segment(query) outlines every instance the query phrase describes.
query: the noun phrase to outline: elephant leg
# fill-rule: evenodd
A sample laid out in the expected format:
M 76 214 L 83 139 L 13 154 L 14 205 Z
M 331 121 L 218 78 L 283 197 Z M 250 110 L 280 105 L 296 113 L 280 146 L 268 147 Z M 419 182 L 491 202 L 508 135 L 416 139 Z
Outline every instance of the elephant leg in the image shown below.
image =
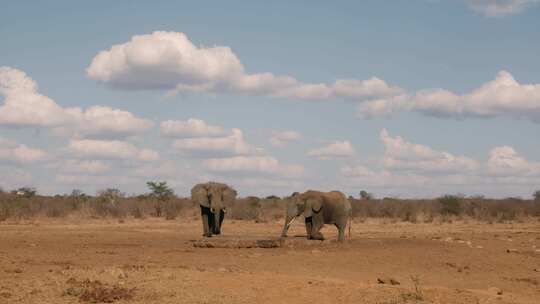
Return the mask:
M 311 217 L 313 218 L 312 220 L 311 239 L 316 240 L 324 240 L 324 236 L 323 235 L 320 231 L 322 228 L 324 224 L 322 214 L 321 214 Z
M 215 224 L 213 228 L 213 233 L 217 235 L 221 234 L 221 228 L 224 218 L 225 212 L 221 209 L 219 212 L 219 221 L 216 222 L 214 219 L 214 222 Z
M 307 238 L 308 240 L 311 239 L 312 229 L 312 217 L 309 217 L 305 218 L 305 225 Z
M 336 225 L 336 226 L 338 229 L 338 241 L 342 242 L 344 239 L 345 233 L 345 229 L 346 225 Z
M 215 228 L 215 217 L 213 213 L 209 211 L 208 216 L 209 226 L 209 230 L 210 234 L 214 234 Z
M 203 223 L 203 236 L 207 237 L 211 237 L 212 235 L 210 228 L 209 214 L 209 208 L 208 208 L 201 206 L 201 215 Z

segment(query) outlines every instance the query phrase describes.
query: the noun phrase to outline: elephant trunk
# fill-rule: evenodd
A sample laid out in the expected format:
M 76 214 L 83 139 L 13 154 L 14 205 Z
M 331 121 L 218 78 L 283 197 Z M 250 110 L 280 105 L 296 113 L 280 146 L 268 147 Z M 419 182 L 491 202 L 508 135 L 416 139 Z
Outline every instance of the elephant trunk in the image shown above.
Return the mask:
M 281 237 L 286 237 L 287 235 L 288 230 L 293 221 L 297 218 L 296 217 L 295 215 L 289 215 L 289 213 L 286 217 L 284 226 L 282 232 Z
M 220 209 L 214 209 L 213 211 L 214 221 L 213 234 L 217 234 L 216 235 L 220 234 L 221 225 L 222 221 L 223 221 L 222 216 L 223 211 Z

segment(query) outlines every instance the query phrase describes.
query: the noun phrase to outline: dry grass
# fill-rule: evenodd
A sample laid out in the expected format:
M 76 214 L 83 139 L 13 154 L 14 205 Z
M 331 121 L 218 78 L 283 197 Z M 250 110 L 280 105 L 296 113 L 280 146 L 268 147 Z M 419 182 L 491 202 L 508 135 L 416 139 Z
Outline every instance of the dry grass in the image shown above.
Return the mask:
M 123 300 L 129 300 L 133 298 L 135 290 L 122 287 L 116 284 L 111 286 L 98 280 L 91 280 L 87 279 L 82 281 L 79 281 L 74 278 L 70 278 L 66 283 L 70 286 L 65 291 L 63 295 L 77 297 L 81 302 L 94 303 L 111 303 Z
M 198 215 L 198 206 L 188 198 L 174 197 L 166 201 L 159 202 L 148 196 L 119 197 L 95 196 L 37 196 L 29 198 L 7 193 L 0 193 L 0 222 L 10 219 L 26 219 L 36 217 L 60 218 L 65 217 L 100 218 L 117 218 L 122 219 L 127 217 L 139 219 L 150 217 L 161 217 L 171 220 L 184 217 L 192 217 Z M 353 209 L 353 217 L 360 221 L 370 218 L 378 218 L 415 223 L 420 222 L 429 223 L 436 219 L 445 222 L 450 222 L 457 219 L 473 219 L 491 223 L 497 222 L 520 221 L 528 218 L 540 216 L 540 202 L 536 201 L 511 198 L 505 199 L 466 198 L 452 196 L 445 196 L 441 198 L 419 200 L 390 198 L 371 200 L 350 198 Z M 244 220 L 253 220 L 261 223 L 278 220 L 284 217 L 287 201 L 273 196 L 268 198 L 247 197 L 237 199 L 233 205 L 227 207 L 227 217 L 231 219 Z

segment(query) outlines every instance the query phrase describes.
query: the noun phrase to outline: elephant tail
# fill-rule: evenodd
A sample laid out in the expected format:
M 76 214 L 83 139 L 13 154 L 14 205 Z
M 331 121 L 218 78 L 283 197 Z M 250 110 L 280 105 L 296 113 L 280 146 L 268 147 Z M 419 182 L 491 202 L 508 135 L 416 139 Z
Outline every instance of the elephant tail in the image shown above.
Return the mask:
M 353 238 L 352 237 L 351 231 L 352 229 L 352 209 L 349 215 L 349 223 L 348 227 L 349 239 Z

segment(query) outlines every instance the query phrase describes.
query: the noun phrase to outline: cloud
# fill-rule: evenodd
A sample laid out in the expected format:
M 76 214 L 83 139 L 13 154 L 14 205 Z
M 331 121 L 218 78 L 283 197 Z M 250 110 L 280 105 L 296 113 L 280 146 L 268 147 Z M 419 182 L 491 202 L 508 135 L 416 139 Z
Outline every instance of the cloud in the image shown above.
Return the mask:
M 60 170 L 64 172 L 73 173 L 98 174 L 105 173 L 111 168 L 102 161 L 98 160 L 75 160 L 71 159 L 64 162 L 61 166 Z
M 169 137 L 185 138 L 198 137 L 209 137 L 222 136 L 226 134 L 225 130 L 222 127 L 209 125 L 205 121 L 198 119 L 191 118 L 186 121 L 169 120 L 162 122 L 160 126 L 160 131 L 162 135 Z
M 349 165 L 342 167 L 340 171 L 343 186 L 358 191 L 355 187 L 379 189 L 381 192 L 392 195 L 399 193 L 409 196 L 428 195 L 441 195 L 445 193 L 487 193 L 498 196 L 507 196 L 514 192 L 523 193 L 529 193 L 540 181 L 540 162 L 530 161 L 521 156 L 513 147 L 507 146 L 496 147 L 491 150 L 487 161 L 474 160 L 464 156 L 456 156 L 444 151 L 439 151 L 424 145 L 411 143 L 398 136 L 392 136 L 384 128 L 381 132 L 381 139 L 386 150 L 377 163 L 383 166 L 378 168 L 371 168 L 364 165 L 353 166 Z
M 478 13 L 490 17 L 501 16 L 520 13 L 527 8 L 540 2 L 537 0 L 466 0 L 469 8 Z
M 113 140 L 99 140 L 84 139 L 80 140 L 71 140 L 67 149 L 70 154 L 78 158 L 103 159 L 120 159 L 146 161 L 155 161 L 159 160 L 159 154 L 155 151 L 147 149 L 139 149 L 130 143 L 125 141 Z
M 136 184 L 141 182 L 139 179 L 128 176 L 101 175 L 97 175 L 75 174 L 59 174 L 54 177 L 55 181 L 60 184 L 65 184 L 81 186 L 84 188 L 95 187 L 95 186 L 102 187 L 110 187 L 112 184 L 116 187 L 120 185 L 129 185 Z
M 395 170 L 400 170 L 418 172 L 430 172 L 435 173 L 470 172 L 477 169 L 479 166 L 475 160 L 462 156 L 456 156 L 444 151 L 438 151 L 426 146 L 408 142 L 399 136 L 392 137 L 385 128 L 381 132 L 381 139 L 385 148 L 383 159 L 383 164 L 385 168 Z
M 46 152 L 40 149 L 32 148 L 28 147 L 24 144 L 20 144 L 13 140 L 0 137 L 0 159 L 1 159 L 22 164 L 29 164 L 44 161 L 48 156 Z
M 0 164 L 0 172 L 9 172 L 9 174 L 0 174 L 0 188 L 6 191 L 10 189 L 15 189 L 22 186 L 29 186 L 33 180 L 32 175 L 28 172 L 18 167 L 6 166 Z
M 501 146 L 493 149 L 489 152 L 489 157 L 487 165 L 488 171 L 491 174 L 497 176 L 540 176 L 540 162 L 530 162 L 517 153 L 511 146 Z
M 334 93 L 337 96 L 345 98 L 361 100 L 390 97 L 402 94 L 405 91 L 401 88 L 393 86 L 389 86 L 385 81 L 376 77 L 367 80 L 345 79 L 341 79 L 336 81 L 333 87 Z
M 46 127 L 53 128 L 55 132 L 71 134 L 75 133 L 82 136 L 111 135 L 119 135 L 124 136 L 142 133 L 152 127 L 153 123 L 148 120 L 135 117 L 132 113 L 125 111 L 103 106 L 93 106 L 85 110 L 77 107 L 67 108 L 61 107 L 48 97 L 40 94 L 36 83 L 22 71 L 8 67 L 0 67 L 0 95 L 5 97 L 4 103 L 0 108 L 0 125 L 24 127 Z
M 278 175 L 288 177 L 298 177 L 302 176 L 304 172 L 304 168 L 299 165 L 281 165 L 278 160 L 269 156 L 235 156 L 237 157 L 208 159 L 203 162 L 204 167 L 212 171 L 219 172 L 236 172 L 259 173 L 273 175 Z
M 315 157 L 319 159 L 345 158 L 351 157 L 355 155 L 354 149 L 352 145 L 349 141 L 336 141 L 324 147 L 319 148 L 308 151 L 308 156 Z
M 375 171 L 362 165 L 352 166 L 346 165 L 340 169 L 341 175 L 347 178 L 346 184 L 350 184 L 362 187 L 375 187 L 396 188 L 417 187 L 421 187 L 431 180 L 432 178 L 418 174 L 402 172 L 397 174 L 389 170 L 385 170 Z
M 234 128 L 231 135 L 219 137 L 206 137 L 177 139 L 173 143 L 173 148 L 193 155 L 202 154 L 203 156 L 214 155 L 246 155 L 254 153 L 258 150 L 253 147 L 244 140 L 242 130 Z
M 272 146 L 277 147 L 282 147 L 286 146 L 289 142 L 297 140 L 301 138 L 301 134 L 298 132 L 290 130 L 286 131 L 278 132 L 272 132 L 272 136 L 269 138 L 269 142 Z
M 268 72 L 248 74 L 240 60 L 229 47 L 220 46 L 208 47 L 196 47 L 184 33 L 157 31 L 150 34 L 133 36 L 130 41 L 112 46 L 109 50 L 100 51 L 93 59 L 87 70 L 87 77 L 114 88 L 127 89 L 162 89 L 177 92 L 182 91 L 228 93 L 314 100 L 318 100 L 334 98 L 355 99 L 384 98 L 403 92 L 401 88 L 391 86 L 379 78 L 374 77 L 368 80 L 338 79 L 334 84 L 314 83 L 303 83 L 291 76 L 277 76 Z
M 430 116 L 461 119 L 473 117 L 482 118 L 499 117 L 524 118 L 540 123 L 540 84 L 519 84 L 508 71 L 500 71 L 495 79 L 466 94 L 460 95 L 444 89 L 432 89 L 419 91 L 413 96 L 402 95 L 393 98 L 367 102 L 361 105 L 359 111 L 360 116 L 367 117 L 386 115 L 390 115 L 394 112 L 408 110 L 415 111 Z
M 125 111 L 103 106 L 93 106 L 82 112 L 81 111 L 76 120 L 78 123 L 78 129 L 84 136 L 93 135 L 100 135 L 109 134 L 123 136 L 142 133 L 152 128 L 153 124 L 150 120 L 135 117 L 132 113 Z

